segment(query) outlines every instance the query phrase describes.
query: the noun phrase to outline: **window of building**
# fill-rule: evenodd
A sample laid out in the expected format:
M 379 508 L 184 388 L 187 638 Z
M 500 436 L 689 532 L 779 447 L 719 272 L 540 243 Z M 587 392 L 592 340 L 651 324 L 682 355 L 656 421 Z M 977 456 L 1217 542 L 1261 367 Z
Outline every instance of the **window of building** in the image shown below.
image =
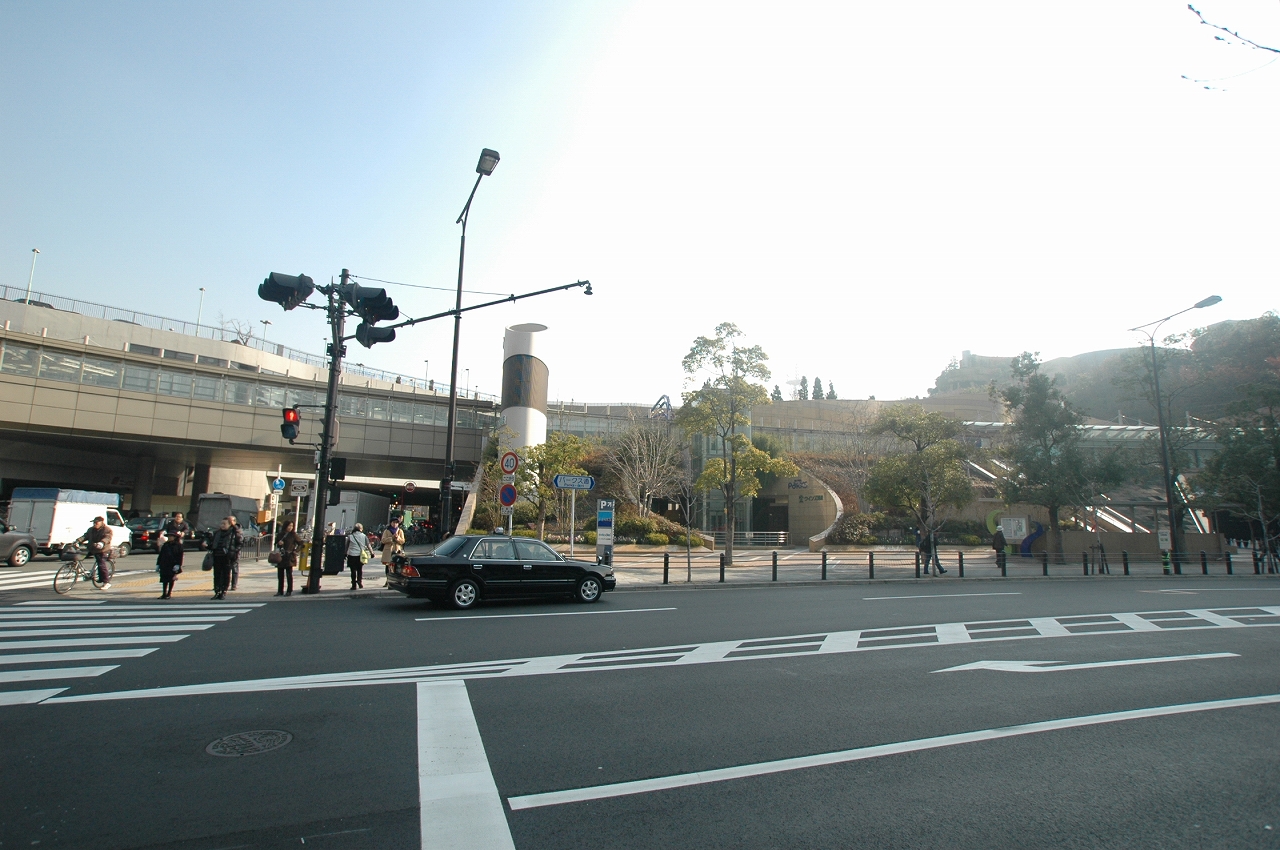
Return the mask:
M 413 421 L 412 404 L 408 402 L 396 401 L 391 401 L 391 420 L 395 422 L 400 422 L 405 423 Z
M 157 370 L 149 368 L 126 364 L 124 371 L 123 388 L 130 391 L 145 393 L 156 393 Z
M 165 370 L 160 372 L 158 380 L 158 392 L 162 394 L 186 398 L 190 398 L 192 394 L 192 374 L 184 372 L 173 372 Z
M 203 355 L 197 355 L 197 361 L 199 364 L 225 368 L 227 368 L 229 364 L 227 360 Z
M 167 349 L 165 349 L 162 355 L 164 359 L 168 359 L 189 362 L 195 362 L 196 358 L 194 354 Z
M 39 362 L 39 349 L 18 345 L 7 341 L 4 345 L 3 359 L 0 363 L 0 372 L 8 374 L 34 377 L 37 371 Z
M 241 371 L 252 372 L 257 372 L 258 368 L 256 365 L 233 361 L 230 361 L 230 368 Z
M 46 349 L 41 354 L 40 362 L 39 377 L 43 379 L 79 383 L 81 363 L 80 357 Z
M 86 356 L 83 360 L 83 368 L 81 376 L 81 383 L 90 385 L 114 388 L 120 388 L 123 370 L 122 365 L 119 361 L 105 360 Z
M 369 416 L 370 419 L 381 421 L 388 421 L 390 418 L 390 403 L 389 399 L 375 398 L 368 398 Z
M 129 343 L 128 349 L 130 352 L 159 357 L 161 354 L 161 349 L 157 347 L 148 346 L 136 343 Z
M 281 408 L 285 407 L 285 388 L 266 384 L 258 384 L 254 399 L 254 406 Z
M 286 390 L 285 401 L 285 406 L 290 407 L 297 405 L 315 405 L 323 403 L 323 399 L 316 391 L 290 388 Z
M 367 399 L 362 396 L 357 396 L 342 394 L 338 397 L 339 415 L 351 417 L 364 418 L 368 416 L 368 410 Z
M 245 405 L 251 405 L 255 385 L 252 383 L 227 379 L 223 383 L 223 398 L 226 403 Z
M 193 380 L 193 388 L 192 395 L 193 399 L 216 402 L 221 400 L 221 380 L 216 377 L 200 375 L 194 375 Z

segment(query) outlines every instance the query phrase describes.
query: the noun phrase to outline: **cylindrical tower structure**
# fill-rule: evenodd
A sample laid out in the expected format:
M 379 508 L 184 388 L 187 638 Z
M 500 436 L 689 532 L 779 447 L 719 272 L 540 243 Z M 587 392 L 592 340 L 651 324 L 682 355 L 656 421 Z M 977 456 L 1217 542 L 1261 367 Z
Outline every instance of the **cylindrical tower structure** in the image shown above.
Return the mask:
M 537 335 L 547 330 L 546 325 L 529 323 L 506 327 L 504 338 L 504 357 L 501 402 L 501 411 L 504 424 L 511 433 L 508 438 L 512 441 L 509 448 L 518 449 L 540 444 L 546 441 L 547 419 L 548 366 L 536 356 Z

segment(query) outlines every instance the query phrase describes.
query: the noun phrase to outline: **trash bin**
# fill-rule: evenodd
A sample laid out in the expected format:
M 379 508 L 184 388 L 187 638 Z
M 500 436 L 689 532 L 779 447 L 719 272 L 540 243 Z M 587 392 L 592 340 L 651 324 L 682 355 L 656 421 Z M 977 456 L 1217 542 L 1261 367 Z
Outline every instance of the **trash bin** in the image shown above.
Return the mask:
M 323 570 L 323 575 L 336 575 L 346 567 L 346 553 L 348 542 L 347 535 L 339 535 L 335 534 L 326 538 L 324 551 Z

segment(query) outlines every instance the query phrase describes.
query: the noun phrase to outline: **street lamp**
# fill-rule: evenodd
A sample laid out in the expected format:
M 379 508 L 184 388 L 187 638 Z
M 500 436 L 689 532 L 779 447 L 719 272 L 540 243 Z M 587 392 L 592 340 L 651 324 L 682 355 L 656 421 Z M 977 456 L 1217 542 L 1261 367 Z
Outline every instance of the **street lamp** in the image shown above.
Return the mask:
M 454 451 L 457 410 L 457 377 L 461 319 L 462 315 L 463 276 L 465 252 L 466 229 L 472 202 L 482 179 L 492 174 L 500 159 L 499 153 L 485 147 L 481 153 L 476 169 L 477 178 L 466 203 L 456 222 L 462 225 L 458 270 L 451 368 L 450 389 L 445 454 L 445 472 L 440 484 L 441 526 L 442 535 L 450 533 L 452 514 L 452 488 L 456 467 Z
M 263 338 L 264 346 L 268 343 L 267 336 L 267 327 L 273 323 L 269 320 L 260 320 L 260 323 L 264 325 Z
M 199 303 L 196 326 L 196 336 L 199 336 L 202 316 L 203 305 L 206 289 L 205 287 L 199 287 L 200 296 Z
M 1222 300 L 1221 296 L 1214 295 L 1206 298 L 1189 307 L 1158 320 L 1134 327 L 1128 330 L 1143 333 L 1148 337 L 1152 361 L 1154 394 L 1161 448 L 1161 458 L 1167 518 L 1170 535 L 1170 555 L 1175 574 L 1181 574 L 1181 566 L 1180 559 L 1183 550 L 1178 539 L 1179 525 L 1176 520 L 1176 511 L 1174 498 L 1169 447 L 1159 381 L 1159 368 L 1155 344 L 1155 336 L 1161 325 L 1171 319 L 1191 310 L 1213 306 Z
M 40 252 L 36 247 L 32 249 L 33 256 L 25 302 L 26 304 L 30 304 L 32 285 L 36 260 Z

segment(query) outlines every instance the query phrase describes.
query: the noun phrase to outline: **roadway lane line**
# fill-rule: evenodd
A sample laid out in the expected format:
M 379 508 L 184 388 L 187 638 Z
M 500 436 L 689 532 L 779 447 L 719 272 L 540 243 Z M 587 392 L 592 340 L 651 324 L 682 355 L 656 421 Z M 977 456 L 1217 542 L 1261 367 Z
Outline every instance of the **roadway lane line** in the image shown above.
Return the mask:
M 61 639 L 14 641 L 0 641 L 0 652 L 16 649 L 23 649 L 69 647 L 79 647 L 91 645 L 114 645 L 148 643 L 171 643 L 179 641 L 189 636 L 184 634 L 128 636 L 108 637 L 84 637 L 72 639 Z
M 973 593 L 920 594 L 899 596 L 863 597 L 863 601 L 880 600 L 890 600 L 932 598 L 969 597 L 1023 595 L 1019 592 L 976 592 Z
M 68 689 L 66 688 L 58 688 L 56 689 L 9 691 L 0 692 L 0 706 L 9 705 L 19 705 L 39 703 Z
M 62 600 L 40 601 L 31 601 L 18 603 L 13 607 L 30 606 L 56 606 L 60 607 L 73 606 L 88 606 L 105 604 L 107 600 Z
M 619 614 L 649 612 L 674 611 L 679 609 L 673 607 L 658 608 L 628 609 L 569 612 L 512 614 L 502 615 L 464 615 L 452 617 L 438 617 L 416 618 L 417 621 L 460 621 L 474 619 L 514 618 L 569 616 L 604 614 Z
M 12 655 L 0 655 L 0 664 L 51 663 L 66 661 L 79 661 L 142 657 L 155 651 L 158 648 L 118 649 L 62 652 L 31 653 Z
M 1223 652 L 1176 656 L 1154 657 L 1078 663 L 1067 663 L 1052 661 L 1018 661 L 984 660 L 933 671 L 934 673 L 985 670 L 1026 673 L 1038 673 L 1095 669 L 1197 660 L 1240 657 L 1237 653 Z
M 120 665 L 107 665 L 109 666 L 53 668 L 31 670 L 9 671 L 0 671 L 0 683 L 75 678 L 90 678 L 99 676 L 117 668 Z
M 1280 693 L 1260 696 L 1161 706 L 1074 717 L 932 737 L 753 764 L 561 791 L 510 797 L 507 802 L 513 811 L 640 794 L 785 772 L 801 769 L 833 765 L 967 744 L 1062 730 L 1142 719 L 1237 708 L 1280 704 Z
M 498 793 L 464 681 L 417 683 L 417 729 L 421 848 L 483 848 L 497 850 L 515 849 L 501 799 Z
M 175 626 L 171 624 L 161 625 L 133 626 L 128 625 L 108 627 L 40 629 L 0 631 L 0 639 L 7 640 L 14 638 L 39 637 L 49 637 L 69 635 L 81 635 L 127 633 L 173 632 L 178 628 L 184 631 L 206 630 L 214 627 L 214 623 L 197 623 Z

